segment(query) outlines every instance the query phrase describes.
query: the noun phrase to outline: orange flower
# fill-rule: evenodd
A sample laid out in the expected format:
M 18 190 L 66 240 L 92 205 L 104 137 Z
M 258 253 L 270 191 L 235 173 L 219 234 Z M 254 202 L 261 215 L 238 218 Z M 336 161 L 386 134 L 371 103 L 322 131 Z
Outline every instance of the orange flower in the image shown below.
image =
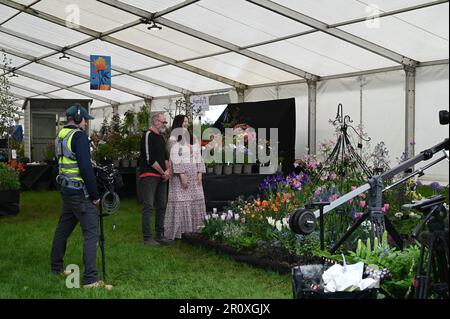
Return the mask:
M 262 206 L 266 208 L 267 208 L 269 204 L 265 199 L 262 203 Z
M 107 67 L 105 59 L 103 57 L 99 57 L 98 59 L 93 61 L 92 63 L 93 63 L 95 69 L 98 70 L 102 71 L 107 69 Z

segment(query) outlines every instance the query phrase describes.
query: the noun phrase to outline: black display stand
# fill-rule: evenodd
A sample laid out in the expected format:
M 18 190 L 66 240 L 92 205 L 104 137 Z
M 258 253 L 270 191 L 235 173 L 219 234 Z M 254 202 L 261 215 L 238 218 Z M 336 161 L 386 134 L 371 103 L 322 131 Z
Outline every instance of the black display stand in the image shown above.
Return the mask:
M 0 217 L 17 215 L 19 213 L 20 191 L 16 190 L 10 190 L 8 191 L 0 191 Z
M 20 178 L 21 188 L 22 191 L 42 191 L 53 190 L 58 189 L 56 181 L 56 177 L 58 173 L 57 165 L 41 164 L 37 165 L 25 165 L 25 171 L 22 173 Z
M 204 174 L 203 179 L 203 186 L 207 211 L 212 211 L 213 207 L 219 210 L 228 205 L 229 202 L 235 200 L 240 196 L 246 197 L 258 195 L 260 191 L 259 188 L 264 179 L 273 175 L 268 175 L 252 174 L 248 175 L 242 174 L 224 175 Z

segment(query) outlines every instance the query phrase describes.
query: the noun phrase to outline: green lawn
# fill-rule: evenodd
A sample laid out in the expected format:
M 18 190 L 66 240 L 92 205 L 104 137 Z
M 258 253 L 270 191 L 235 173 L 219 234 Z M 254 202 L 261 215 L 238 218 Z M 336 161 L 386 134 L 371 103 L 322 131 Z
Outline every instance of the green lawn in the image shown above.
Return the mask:
M 165 247 L 146 247 L 141 243 L 140 207 L 134 199 L 124 199 L 121 204 L 121 208 L 117 215 L 105 218 L 105 228 L 108 281 L 116 287 L 111 291 L 96 289 L 68 289 L 65 285 L 65 278 L 50 273 L 49 258 L 51 243 L 59 215 L 61 203 L 59 192 L 28 192 L 21 194 L 21 210 L 18 216 L 0 219 L 0 298 L 153 298 L 157 299 L 188 298 L 237 298 L 292 298 L 290 276 L 282 276 L 275 273 L 253 268 L 247 265 L 235 262 L 226 256 L 180 242 Z M 82 238 L 79 225 L 69 240 L 66 254 L 65 263 L 82 265 Z M 101 270 L 100 250 L 98 256 L 98 266 Z M 113 223 L 117 225 L 113 231 Z

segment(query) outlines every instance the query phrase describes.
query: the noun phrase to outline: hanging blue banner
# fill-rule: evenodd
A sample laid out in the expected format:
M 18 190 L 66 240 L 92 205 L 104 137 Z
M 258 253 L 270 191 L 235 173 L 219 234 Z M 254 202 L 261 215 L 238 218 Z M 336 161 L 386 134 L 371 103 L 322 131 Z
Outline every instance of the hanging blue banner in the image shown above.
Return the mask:
M 90 68 L 91 72 L 90 81 L 90 90 L 111 90 L 111 56 L 106 56 L 90 55 Z

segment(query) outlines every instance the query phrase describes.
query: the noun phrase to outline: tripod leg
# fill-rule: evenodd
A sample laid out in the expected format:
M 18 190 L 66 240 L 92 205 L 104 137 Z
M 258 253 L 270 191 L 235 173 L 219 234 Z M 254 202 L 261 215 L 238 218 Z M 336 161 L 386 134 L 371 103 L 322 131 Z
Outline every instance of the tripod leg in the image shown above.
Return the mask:
M 426 272 L 424 277 L 423 278 L 423 285 L 421 288 L 421 294 L 420 299 L 426 299 L 428 295 L 428 291 L 429 287 L 432 268 L 434 253 L 434 236 L 430 234 L 432 236 L 429 240 L 428 261 Z
M 106 267 L 105 262 L 106 264 L 105 257 L 105 247 L 104 232 L 103 215 L 104 214 L 100 213 L 100 245 L 102 264 L 102 274 L 104 282 L 106 279 Z
M 445 240 L 442 235 L 437 236 L 436 240 L 435 251 L 435 266 L 436 272 L 435 277 L 436 285 L 435 289 L 438 295 L 442 298 L 449 298 L 449 290 L 448 283 L 449 285 L 448 252 L 448 246 L 446 250 L 445 244 Z
M 387 231 L 392 237 L 397 246 L 400 250 L 403 250 L 403 240 L 401 237 L 401 236 L 386 215 L 384 215 L 385 226 Z
M 422 243 L 419 257 L 417 273 L 415 280 L 415 298 L 418 299 L 423 299 L 422 296 L 422 292 L 424 284 L 423 264 L 425 255 L 425 245 L 426 244 Z
M 340 246 L 341 244 L 345 242 L 348 238 L 360 225 L 369 215 L 369 212 L 367 212 L 357 220 L 347 231 L 333 246 L 330 251 L 333 255 Z

